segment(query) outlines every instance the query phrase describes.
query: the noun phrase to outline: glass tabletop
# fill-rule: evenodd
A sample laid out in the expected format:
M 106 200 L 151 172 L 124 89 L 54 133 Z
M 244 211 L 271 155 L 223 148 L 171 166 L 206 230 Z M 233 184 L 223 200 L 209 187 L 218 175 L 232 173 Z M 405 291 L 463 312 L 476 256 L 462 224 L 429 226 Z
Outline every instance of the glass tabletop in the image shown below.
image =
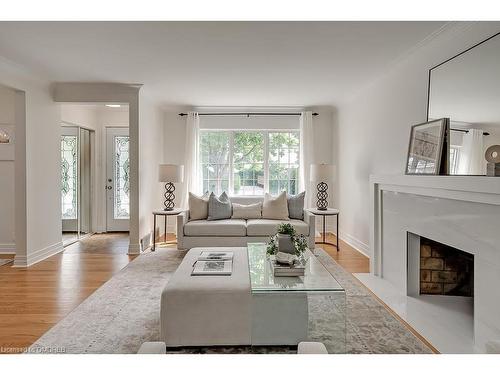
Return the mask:
M 320 261 L 311 251 L 307 250 L 304 255 L 306 260 L 305 276 L 283 277 L 284 276 L 274 277 L 266 250 L 267 245 L 264 243 L 249 243 L 247 247 L 252 293 L 281 292 L 318 292 L 325 291 L 329 292 L 333 291 L 344 292 L 344 289 Z

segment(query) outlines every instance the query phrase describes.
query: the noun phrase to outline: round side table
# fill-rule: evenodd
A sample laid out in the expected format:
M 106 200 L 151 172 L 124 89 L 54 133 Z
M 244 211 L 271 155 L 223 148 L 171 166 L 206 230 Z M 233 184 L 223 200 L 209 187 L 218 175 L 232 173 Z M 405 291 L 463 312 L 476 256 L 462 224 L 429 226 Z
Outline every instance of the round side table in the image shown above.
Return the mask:
M 154 222 L 153 233 L 153 238 L 152 251 L 155 251 L 156 247 L 156 216 L 164 216 L 164 224 L 165 242 L 166 244 L 171 243 L 176 243 L 176 241 L 168 242 L 166 241 L 167 229 L 167 224 L 168 216 L 176 216 L 181 213 L 185 211 L 185 209 L 179 208 L 173 208 L 173 209 L 169 211 L 163 210 L 156 210 L 152 212 L 153 214 Z
M 340 210 L 333 208 L 328 208 L 325 210 L 320 210 L 316 208 L 309 208 L 306 210 L 317 216 L 323 216 L 323 227 L 322 242 L 315 242 L 318 244 L 326 244 L 331 245 L 336 247 L 337 251 L 340 250 L 338 245 L 339 241 L 338 237 L 339 229 L 338 225 L 339 221 L 339 216 Z M 326 241 L 326 216 L 336 216 L 336 244 L 330 243 Z

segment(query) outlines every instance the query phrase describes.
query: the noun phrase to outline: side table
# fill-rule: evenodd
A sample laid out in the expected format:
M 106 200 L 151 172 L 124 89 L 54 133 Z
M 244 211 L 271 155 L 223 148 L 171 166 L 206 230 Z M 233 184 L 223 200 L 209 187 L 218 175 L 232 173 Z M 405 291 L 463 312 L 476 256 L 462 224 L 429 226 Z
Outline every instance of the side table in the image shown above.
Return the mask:
M 328 208 L 325 210 L 320 210 L 316 208 L 309 208 L 306 210 L 317 216 L 323 216 L 323 232 L 322 237 L 323 237 L 321 242 L 315 242 L 321 244 L 328 244 L 336 247 L 337 251 L 339 251 L 339 237 L 338 239 L 339 229 L 338 225 L 339 223 L 339 216 L 340 210 L 333 208 Z M 336 244 L 330 243 L 326 241 L 326 216 L 336 216 Z
M 153 228 L 153 238 L 152 251 L 155 251 L 156 247 L 156 217 L 159 216 L 164 216 L 164 227 L 165 239 L 165 243 L 167 243 L 166 239 L 167 231 L 167 224 L 168 216 L 176 216 L 181 213 L 185 211 L 185 209 L 179 208 L 173 208 L 173 209 L 169 211 L 163 210 L 156 210 L 152 212 L 153 214 L 154 227 Z

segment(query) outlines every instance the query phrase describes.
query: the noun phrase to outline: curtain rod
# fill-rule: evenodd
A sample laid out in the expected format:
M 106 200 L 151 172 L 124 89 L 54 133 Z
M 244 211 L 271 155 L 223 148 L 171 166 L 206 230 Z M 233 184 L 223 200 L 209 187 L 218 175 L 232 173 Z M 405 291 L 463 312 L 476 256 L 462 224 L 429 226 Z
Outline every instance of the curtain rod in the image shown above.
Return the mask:
M 229 112 L 225 113 L 199 113 L 199 116 L 248 116 L 246 117 L 255 116 L 299 116 L 302 114 L 299 112 L 278 113 L 276 112 L 252 112 L 246 113 L 238 112 L 230 113 L 232 112 Z M 179 113 L 179 116 L 187 116 L 187 113 Z M 318 116 L 319 114 L 315 112 L 311 114 L 314 116 Z
M 469 130 L 461 129 L 456 129 L 452 128 L 449 130 L 454 131 L 466 133 L 469 133 Z M 490 135 L 491 134 L 487 132 L 483 132 L 483 135 L 486 136 Z

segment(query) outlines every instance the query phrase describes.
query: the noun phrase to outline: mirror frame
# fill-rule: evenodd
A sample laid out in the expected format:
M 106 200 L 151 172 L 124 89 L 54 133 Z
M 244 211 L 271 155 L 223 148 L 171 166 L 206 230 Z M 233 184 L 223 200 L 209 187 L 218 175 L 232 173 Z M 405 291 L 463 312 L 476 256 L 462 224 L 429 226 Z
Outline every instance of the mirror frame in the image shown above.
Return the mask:
M 428 81 L 427 104 L 427 117 L 426 115 L 427 123 L 429 120 L 430 101 L 431 87 L 431 79 L 432 71 L 437 68 L 462 55 L 479 46 L 500 35 L 500 32 L 497 33 L 478 43 L 457 54 L 438 64 L 429 69 L 428 76 Z

